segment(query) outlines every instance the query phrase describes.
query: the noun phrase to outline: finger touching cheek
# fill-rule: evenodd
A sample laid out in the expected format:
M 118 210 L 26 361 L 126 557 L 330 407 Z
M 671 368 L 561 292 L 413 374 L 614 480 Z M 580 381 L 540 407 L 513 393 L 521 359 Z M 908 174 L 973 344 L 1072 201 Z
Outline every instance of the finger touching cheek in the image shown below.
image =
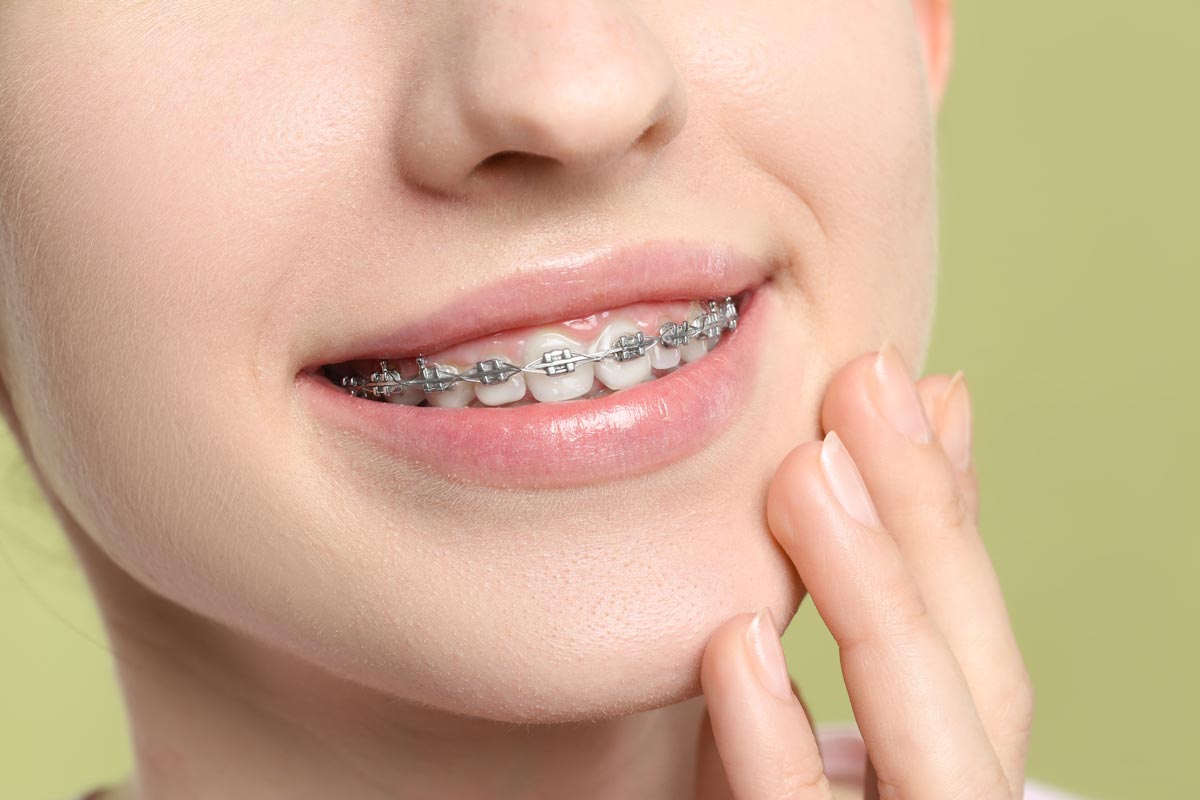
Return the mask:
M 877 613 L 878 606 L 864 602 L 863 586 L 906 585 L 898 576 L 883 573 L 904 567 L 898 559 L 881 557 L 881 551 L 896 547 L 888 534 L 884 531 L 867 488 L 837 433 L 830 431 L 823 441 L 806 442 L 793 450 L 780 465 L 768 492 L 768 525 L 797 568 L 819 612 L 836 639 L 854 637 L 865 621 Z M 920 604 L 919 596 L 909 600 Z
M 859 357 L 840 370 L 826 391 L 821 413 L 823 428 L 837 431 L 861 471 L 885 526 L 906 546 L 912 531 L 927 530 L 933 522 L 940 531 L 974 524 L 969 496 L 962 491 L 961 470 L 956 470 L 924 408 L 919 391 L 901 354 L 890 343 L 877 353 Z
M 973 787 L 980 781 L 990 787 L 1004 784 L 1004 776 L 977 711 L 967 681 L 894 537 L 881 523 L 867 485 L 837 432 L 831 430 L 822 442 L 808 442 L 794 449 L 782 462 L 768 491 L 768 525 L 793 561 L 821 617 L 838 644 L 843 673 L 854 714 L 882 783 L 905 789 L 896 796 L 991 797 L 995 794 L 950 791 L 957 776 L 970 776 Z M 915 743 L 911 748 L 895 748 L 897 742 Z

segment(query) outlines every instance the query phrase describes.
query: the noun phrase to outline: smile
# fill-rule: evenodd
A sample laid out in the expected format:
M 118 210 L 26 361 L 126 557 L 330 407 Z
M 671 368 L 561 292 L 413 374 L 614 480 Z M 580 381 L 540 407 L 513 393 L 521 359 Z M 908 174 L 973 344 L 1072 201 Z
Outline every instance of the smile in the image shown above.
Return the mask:
M 416 373 L 409 377 L 389 366 L 389 359 L 380 359 L 378 370 L 369 375 L 349 374 L 336 379 L 340 364 L 326 368 L 325 373 L 356 397 L 382 400 L 394 403 L 448 408 L 513 406 L 530 402 L 560 402 L 582 398 L 594 399 L 674 372 L 682 364 L 700 360 L 720 343 L 722 335 L 737 328 L 737 303 L 731 296 L 723 299 L 689 303 L 689 315 L 680 320 L 664 319 L 667 310 L 661 307 L 648 313 L 636 307 L 599 314 L 561 324 L 560 329 L 538 330 L 525 337 L 494 338 L 455 348 L 459 354 L 473 351 L 476 358 L 470 367 L 416 357 L 412 366 Z M 496 352 L 515 348 L 531 361 L 521 367 Z M 573 333 L 590 331 L 599 333 L 588 341 Z M 647 333 L 652 318 L 656 321 L 652 333 Z
M 368 449 L 355 448 L 360 459 L 372 453 L 454 481 L 509 488 L 561 488 L 631 478 L 685 459 L 713 443 L 742 411 L 751 396 L 776 301 L 771 266 L 764 260 L 713 248 L 663 244 L 631 248 L 563 268 L 528 271 L 458 298 L 418 321 L 330 349 L 326 359 L 297 373 L 296 389 L 318 416 Z

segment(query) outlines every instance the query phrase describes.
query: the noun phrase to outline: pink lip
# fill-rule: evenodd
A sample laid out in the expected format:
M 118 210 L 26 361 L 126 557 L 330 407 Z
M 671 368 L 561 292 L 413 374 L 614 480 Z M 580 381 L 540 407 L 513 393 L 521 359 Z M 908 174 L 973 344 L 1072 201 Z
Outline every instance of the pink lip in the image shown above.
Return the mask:
M 465 292 L 424 318 L 347 341 L 340 341 L 310 361 L 307 371 L 316 372 L 320 366 L 363 358 L 402 357 L 434 353 L 461 342 L 505 330 L 572 319 L 641 301 L 693 300 L 734 296 L 763 282 L 772 271 L 769 263 L 728 247 L 709 247 L 657 240 L 641 246 L 607 250 L 580 260 L 518 273 L 501 281 Z
M 737 256 L 704 260 L 712 269 L 706 273 L 654 272 L 647 261 L 602 262 L 605 280 L 595 282 L 595 262 L 551 277 L 522 276 L 498 291 L 506 298 L 522 296 L 527 303 L 488 316 L 488 324 L 503 317 L 505 326 L 524 324 L 550 307 L 558 314 L 565 306 L 578 309 L 554 320 L 639 300 L 732 295 L 755 286 L 742 307 L 737 329 L 724 335 L 719 346 L 698 361 L 683 365 L 668 375 L 597 399 L 533 404 L 512 408 L 442 408 L 405 406 L 353 397 L 318 372 L 304 370 L 297 374 L 297 391 L 336 426 L 364 437 L 392 457 L 433 471 L 452 480 L 506 488 L 559 488 L 597 483 L 641 474 L 695 454 L 718 436 L 744 408 L 757 374 L 762 338 L 770 323 L 766 264 Z M 453 321 L 454 311 L 472 307 L 468 298 L 434 314 L 424 325 L 448 324 L 475 333 L 481 318 Z M 441 340 L 407 327 L 389 341 L 425 341 L 418 351 L 434 350 Z M 550 299 L 525 294 L 532 282 L 556 293 Z M 350 354 L 402 352 L 383 348 L 346 350 Z M 630 269 L 642 276 L 643 284 L 625 279 Z

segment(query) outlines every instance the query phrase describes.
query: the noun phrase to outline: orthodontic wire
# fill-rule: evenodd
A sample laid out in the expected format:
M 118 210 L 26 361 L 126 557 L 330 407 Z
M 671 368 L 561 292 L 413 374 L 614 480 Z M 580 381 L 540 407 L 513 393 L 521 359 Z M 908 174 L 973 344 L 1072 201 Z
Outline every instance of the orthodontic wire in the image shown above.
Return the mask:
M 380 360 L 380 370 L 365 378 L 361 376 L 348 376 L 341 379 L 340 386 L 350 389 L 351 396 L 385 398 L 408 388 L 417 388 L 427 393 L 447 391 L 460 382 L 492 385 L 505 382 L 518 373 L 537 373 L 551 376 L 574 372 L 577 364 L 597 362 L 610 358 L 620 361 L 627 361 L 644 356 L 649 348 L 659 346 L 674 349 L 687 344 L 692 340 L 719 339 L 723 332 L 736 330 L 738 313 L 734 299 L 728 296 L 721 300 L 707 300 L 707 309 L 689 320 L 667 322 L 660 326 L 658 336 L 647 336 L 640 331 L 619 336 L 607 350 L 599 353 L 575 353 L 568 348 L 553 349 L 522 367 L 499 358 L 480 361 L 464 372 L 451 372 L 439 364 L 429 365 L 422 354 L 416 357 L 417 376 L 405 379 L 398 370 L 389 368 L 387 360 Z

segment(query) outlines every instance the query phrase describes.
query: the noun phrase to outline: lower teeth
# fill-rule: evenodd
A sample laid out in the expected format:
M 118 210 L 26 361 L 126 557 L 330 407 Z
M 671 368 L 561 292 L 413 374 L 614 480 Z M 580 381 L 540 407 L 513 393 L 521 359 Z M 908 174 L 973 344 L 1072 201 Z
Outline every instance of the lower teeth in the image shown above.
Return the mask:
M 612 345 L 602 352 L 580 354 L 565 346 L 547 351 L 523 367 L 501 359 L 483 360 L 464 370 L 429 363 L 422 357 L 417 357 L 417 376 L 405 377 L 381 359 L 379 370 L 367 376 L 351 375 L 335 380 L 353 396 L 413 406 L 490 407 L 517 407 L 536 402 L 562 402 L 571 399 L 594 399 L 669 374 L 683 364 L 700 358 L 719 343 L 723 333 L 736 329 L 738 314 L 734 299 L 727 297 L 720 301 L 707 301 L 707 309 L 691 319 L 662 325 L 657 336 L 648 337 L 641 333 L 631 333 L 614 338 Z M 519 377 L 524 383 L 537 382 L 536 391 L 543 400 L 534 399 L 535 389 L 526 386 L 522 396 L 508 402 L 483 403 L 477 393 L 487 387 L 490 400 L 497 401 L 514 394 L 496 391 L 503 385 L 517 389 Z M 616 370 L 645 358 L 652 367 L 643 374 L 640 368 L 633 372 L 633 380 L 614 375 Z M 611 388 L 594 375 L 598 367 L 609 369 L 604 380 L 622 388 Z M 585 390 L 578 380 L 591 377 L 590 388 Z M 464 384 L 474 386 L 467 403 Z M 662 370 L 653 364 L 674 364 Z
M 513 408 L 531 404 L 537 404 L 546 401 L 540 401 L 534 398 L 528 388 L 522 398 L 516 401 L 493 406 L 482 403 L 478 398 L 474 398 L 464 407 L 473 408 Z M 589 400 L 598 399 L 624 390 L 622 389 L 613 389 L 606 386 L 597 379 L 593 379 L 592 390 L 576 400 Z M 675 371 L 675 369 L 655 370 L 645 382 L 651 381 Z M 433 406 L 427 399 L 419 404 L 419 406 Z M 551 402 L 573 402 L 569 400 L 565 401 L 548 401 Z

